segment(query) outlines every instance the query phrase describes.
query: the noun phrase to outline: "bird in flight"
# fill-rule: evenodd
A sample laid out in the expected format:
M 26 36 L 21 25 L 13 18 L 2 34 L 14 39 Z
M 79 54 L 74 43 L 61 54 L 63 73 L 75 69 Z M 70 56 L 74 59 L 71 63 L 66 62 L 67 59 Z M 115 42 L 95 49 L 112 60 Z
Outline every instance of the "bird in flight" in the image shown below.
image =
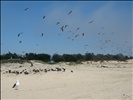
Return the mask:
M 84 33 L 82 33 L 82 36 L 84 36 Z
M 90 23 L 94 22 L 93 21 L 93 20 L 89 22 Z
M 20 35 L 21 34 L 18 34 L 18 38 Z
M 18 34 L 18 38 L 21 34 L 24 34 L 22 32 Z
M 60 22 L 57 22 L 56 25 L 60 24 Z
M 43 16 L 43 20 L 45 17 L 47 16 Z
M 68 15 L 72 13 L 72 9 L 68 14 Z
M 25 11 L 29 9 L 30 8 L 25 8 Z
M 79 27 L 75 30 L 79 30 L 80 27 Z
M 69 25 L 65 25 L 65 29 L 67 26 Z
M 102 30 L 104 27 L 101 27 Z
M 17 80 L 15 84 L 14 84 L 12 88 L 16 88 L 14 89 L 18 90 L 19 84 L 19 80 Z
M 19 41 L 20 44 L 22 41 Z
M 63 27 L 62 25 L 61 30 L 64 31 L 64 26 Z
M 75 35 L 76 38 L 78 35 Z
M 43 34 L 42 32 L 41 36 L 45 35 Z

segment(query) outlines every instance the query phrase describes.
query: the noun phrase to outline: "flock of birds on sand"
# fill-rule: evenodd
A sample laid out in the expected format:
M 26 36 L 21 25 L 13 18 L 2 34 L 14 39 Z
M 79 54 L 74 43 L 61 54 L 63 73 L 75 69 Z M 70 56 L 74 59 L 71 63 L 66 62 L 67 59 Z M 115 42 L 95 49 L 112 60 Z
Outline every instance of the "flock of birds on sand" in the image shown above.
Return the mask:
M 53 67 L 55 68 L 35 68 L 31 70 L 23 69 L 22 71 L 14 70 L 9 70 L 5 71 L 5 73 L 18 75 L 21 74 L 28 75 L 29 74 L 33 74 L 31 73 L 35 74 L 43 72 L 45 73 L 52 72 L 67 72 L 65 71 L 73 73 L 73 70 L 69 70 L 65 68 L 61 67 L 62 68 L 58 67 Z M 33 63 L 32 62 L 30 67 L 33 67 Z M 25 67 L 23 66 L 19 66 L 19 68 Z
M 110 47 L 114 48 L 118 51 L 119 51 L 131 53 L 130 51 L 131 49 L 131 47 L 126 47 L 129 49 L 127 50 L 123 50 L 125 49 L 119 50 L 122 49 L 117 47 L 120 45 L 116 45 L 118 44 L 113 41 L 114 40 L 109 39 L 103 40 L 103 39 L 99 41 L 99 46 L 100 50 L 104 51 L 105 52 L 107 47 L 108 47 L 109 44 L 110 46 Z M 76 34 L 75 32 L 79 33 L 77 32 L 83 27 L 78 26 L 75 30 L 75 31 L 74 33 L 72 30 L 69 30 L 68 33 L 72 33 L 73 36 L 68 36 L 67 39 L 71 39 L 73 41 L 78 37 L 81 35 L 81 36 L 85 36 L 87 34 L 83 32 L 81 34 Z M 63 25 L 62 22 L 56 21 L 58 22 L 54 24 L 58 26 L 60 25 L 60 28 L 61 32 L 64 32 L 68 26 L 69 27 L 71 26 L 69 25 Z M 83 46 L 86 51 L 89 51 L 86 49 L 88 49 L 90 45 L 88 44 L 84 44 Z M 102 36 L 102 37 L 106 35 L 106 33 L 99 32 L 98 34 L 97 32 L 97 35 Z M 72 14 L 73 12 L 71 9 L 66 15 L 68 16 Z M 92 24 L 96 21 L 93 20 L 88 21 L 90 22 L 86 22 L 89 24 Z M 20 32 L 19 34 L 18 32 L 18 37 L 20 37 L 23 33 L 24 32 Z M 42 16 L 43 21 L 45 19 L 46 21 L 47 16 Z M 102 30 L 106 27 L 103 26 L 102 25 L 100 29 Z M 30 8 L 25 8 L 24 11 L 28 11 L 29 9 Z M 44 33 L 41 33 L 40 36 L 43 37 L 44 35 Z M 113 35 L 116 33 L 113 32 L 109 34 Z M 112 53 L 116 51 L 112 49 Z M 22 43 L 22 40 L 20 40 L 19 43 Z M 127 41 L 123 42 L 125 43 L 126 46 Z M 58 35 L 60 36 L 62 34 L 59 33 Z M 38 43 L 36 43 L 36 46 L 38 46 Z M 25 49 L 24 51 L 21 53 L 25 53 Z
M 66 72 L 66 68 L 62 68 L 57 67 L 53 68 L 48 68 L 40 69 L 42 68 L 38 69 L 34 69 L 30 71 L 28 71 L 25 69 L 21 71 L 13 70 L 9 70 L 4 73 L 14 74 L 17 75 L 22 74 L 26 75 L 34 73 L 35 74 L 43 72 L 45 73 L 52 72 Z M 73 73 L 73 70 L 70 70 L 71 73 Z

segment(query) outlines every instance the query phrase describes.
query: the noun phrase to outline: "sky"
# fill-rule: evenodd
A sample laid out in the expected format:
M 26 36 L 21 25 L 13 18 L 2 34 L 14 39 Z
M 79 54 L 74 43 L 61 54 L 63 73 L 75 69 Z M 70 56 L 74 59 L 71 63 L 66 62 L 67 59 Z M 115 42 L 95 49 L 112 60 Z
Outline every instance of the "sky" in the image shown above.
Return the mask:
M 133 22 L 132 18 L 133 12 L 132 1 L 1 1 L 1 55 L 9 52 L 14 53 L 20 54 L 31 53 L 44 53 L 52 55 L 56 53 L 59 54 L 76 54 L 78 53 L 83 54 L 87 53 L 102 54 L 117 54 L 121 53 L 128 56 L 132 55 L 133 49 L 133 25 L 132 27 Z M 63 26 L 63 32 L 61 29 Z M 29 8 L 26 10 L 24 9 Z M 45 18 L 42 17 L 45 16 Z M 56 23 L 59 22 L 59 24 Z

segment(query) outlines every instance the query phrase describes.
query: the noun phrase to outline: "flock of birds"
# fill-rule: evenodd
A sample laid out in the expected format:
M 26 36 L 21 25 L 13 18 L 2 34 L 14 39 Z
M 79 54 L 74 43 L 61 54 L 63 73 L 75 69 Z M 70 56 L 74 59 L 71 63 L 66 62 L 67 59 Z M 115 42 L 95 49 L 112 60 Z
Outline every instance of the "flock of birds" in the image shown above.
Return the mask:
M 103 40 L 103 39 L 99 41 L 99 45 L 100 49 L 101 50 L 105 52 L 107 47 L 108 47 L 109 44 L 112 48 L 114 48 L 118 51 L 126 52 L 128 51 L 123 49 L 119 48 L 118 47 L 118 46 L 113 40 L 109 39 Z M 82 37 L 86 35 L 86 33 L 82 32 L 83 33 L 77 34 L 75 33 L 71 30 L 69 30 L 68 33 L 72 33 L 73 36 L 68 36 L 67 39 L 71 39 L 73 42 L 77 37 L 82 36 Z M 56 21 L 58 22 L 54 24 L 61 27 L 60 28 L 61 32 L 67 31 L 66 30 L 66 28 L 71 26 L 69 25 L 63 24 L 62 22 Z M 100 32 L 96 34 L 99 36 L 103 36 L 102 37 L 106 36 L 107 33 L 104 33 Z M 84 46 L 83 46 L 86 51 L 87 52 L 89 51 L 86 49 L 88 49 L 90 45 L 88 44 L 84 44 Z M 83 27 L 78 26 L 75 30 L 75 32 L 79 33 L 77 32 Z M 74 12 L 72 10 L 70 11 L 66 14 L 68 16 L 72 14 Z M 94 20 L 91 20 L 87 23 L 89 24 L 93 24 L 94 22 Z M 23 33 L 24 32 L 20 32 L 19 34 L 18 32 L 18 37 L 20 37 Z M 43 20 L 47 18 L 47 16 L 42 16 L 42 18 Z M 100 29 L 103 30 L 104 30 L 105 27 L 103 26 L 102 25 Z M 44 35 L 44 33 L 41 33 L 40 36 L 43 37 Z M 26 11 L 30 9 L 28 8 L 23 9 Z M 113 35 L 116 33 L 113 32 L 109 34 Z M 112 49 L 112 53 L 116 51 Z M 19 43 L 22 43 L 22 40 L 20 40 Z M 60 36 L 61 34 L 62 33 L 57 34 Z M 125 46 L 127 42 L 125 40 Z M 36 43 L 36 46 L 38 46 L 38 43 Z M 130 51 L 128 53 L 131 53 L 130 50 L 127 50 Z M 25 53 L 25 51 L 21 52 L 24 53 Z M 130 47 L 128 48 L 130 49 Z
M 21 74 L 27 75 L 30 74 L 34 73 L 35 74 L 43 72 L 45 73 L 50 72 L 64 72 L 69 71 L 65 68 L 62 68 L 57 67 L 53 68 L 47 68 L 41 69 L 43 68 L 35 69 L 29 71 L 25 69 L 21 71 L 13 70 L 11 70 L 5 71 L 5 73 L 18 75 Z M 71 73 L 73 73 L 73 70 L 70 70 Z M 22 67 L 24 66 L 19 66 L 19 68 Z

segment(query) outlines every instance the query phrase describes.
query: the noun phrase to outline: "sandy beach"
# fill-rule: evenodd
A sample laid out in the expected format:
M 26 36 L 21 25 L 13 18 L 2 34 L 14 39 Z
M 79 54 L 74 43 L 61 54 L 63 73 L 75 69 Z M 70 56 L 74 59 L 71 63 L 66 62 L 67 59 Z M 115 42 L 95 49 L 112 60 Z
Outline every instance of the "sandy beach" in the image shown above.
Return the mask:
M 25 63 L 21 64 L 17 63 L 5 63 L 1 64 L 1 96 L 2 100 L 11 99 L 15 100 L 16 99 L 41 99 L 45 100 L 52 99 L 73 100 L 71 99 L 78 100 L 76 99 L 87 100 L 119 100 L 132 100 L 133 96 L 132 94 L 133 86 L 132 88 L 133 70 L 133 60 L 129 60 L 125 62 L 110 61 L 98 62 L 92 62 L 90 61 L 86 62 L 82 62 L 82 64 L 66 63 L 62 62 L 57 64 L 45 64 L 34 61 L 32 61 L 33 65 L 32 68 L 30 64 L 31 63 Z M 15 83 L 17 79 L 20 81 L 20 85 L 18 90 L 16 90 L 12 87 L 14 83 Z M 17 71 L 20 74 L 11 73 Z M 23 72 L 27 72 L 27 74 L 25 73 Z M 10 74 L 9 69 L 11 72 Z

